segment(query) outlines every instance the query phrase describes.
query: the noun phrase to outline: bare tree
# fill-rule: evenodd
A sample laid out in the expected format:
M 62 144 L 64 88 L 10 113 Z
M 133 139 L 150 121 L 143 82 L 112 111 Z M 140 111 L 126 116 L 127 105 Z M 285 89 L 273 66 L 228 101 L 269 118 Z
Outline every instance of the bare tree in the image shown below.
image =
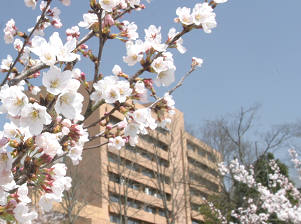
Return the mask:
M 63 192 L 64 196 L 62 197 L 62 201 L 60 204 L 66 214 L 69 224 L 74 224 L 78 218 L 82 210 L 89 204 L 97 202 L 101 198 L 97 197 L 91 197 L 94 191 L 94 186 L 100 183 L 93 176 L 92 172 L 86 172 L 87 168 L 82 170 L 82 166 L 74 166 L 71 161 L 67 156 L 64 161 L 68 168 L 67 172 L 67 176 L 72 177 L 72 187 L 67 191 Z M 84 166 L 87 166 L 86 162 Z M 92 168 L 91 166 L 90 164 L 90 168 Z
M 166 217 L 166 224 L 183 223 L 187 222 L 188 217 L 186 217 L 187 211 L 187 207 L 189 207 L 189 187 L 187 183 L 187 167 L 185 166 L 186 160 L 186 155 L 183 150 L 183 143 L 185 136 L 184 129 L 183 131 L 184 124 L 182 124 L 183 120 L 177 117 L 177 114 L 173 119 L 171 124 L 166 128 L 157 128 L 157 130 L 152 132 L 147 136 L 143 136 L 144 144 L 147 144 L 147 151 L 142 152 L 142 154 L 150 159 L 153 173 L 152 180 L 156 188 L 157 193 L 162 200 L 162 209 L 159 210 L 159 215 Z M 184 220 L 180 220 L 181 217 Z M 180 215 L 182 213 L 185 215 Z
M 107 147 L 102 147 L 102 155 L 107 155 L 108 162 L 102 164 L 101 169 L 102 182 L 100 190 L 95 190 L 95 194 L 96 194 L 108 203 L 112 212 L 111 217 L 112 221 L 122 224 L 127 224 L 129 219 L 130 220 L 136 217 L 142 217 L 141 211 L 145 210 L 150 205 L 156 203 L 156 199 L 149 197 L 145 197 L 145 190 L 150 182 L 149 177 L 144 175 L 146 168 L 140 165 L 139 164 L 139 154 L 135 147 L 131 147 L 128 143 L 123 149 L 107 149 Z
M 289 139 L 296 136 L 296 125 L 292 124 L 274 125 L 269 132 L 261 134 L 257 133 L 253 134 L 250 133 L 254 126 L 254 121 L 257 119 L 256 114 L 260 107 L 258 103 L 248 109 L 241 108 L 238 113 L 233 114 L 229 114 L 213 121 L 206 121 L 204 125 L 199 130 L 201 140 L 222 154 L 222 159 L 227 165 L 232 159 L 237 159 L 239 163 L 247 167 L 255 162 L 260 156 L 265 154 L 270 151 L 273 152 L 281 147 L 286 146 Z M 221 194 L 218 199 L 222 204 L 222 210 L 225 215 L 229 214 L 233 209 L 244 206 L 244 201 L 243 199 L 247 193 L 240 189 L 241 186 L 231 174 L 220 179 Z M 254 169 L 256 172 L 256 167 Z

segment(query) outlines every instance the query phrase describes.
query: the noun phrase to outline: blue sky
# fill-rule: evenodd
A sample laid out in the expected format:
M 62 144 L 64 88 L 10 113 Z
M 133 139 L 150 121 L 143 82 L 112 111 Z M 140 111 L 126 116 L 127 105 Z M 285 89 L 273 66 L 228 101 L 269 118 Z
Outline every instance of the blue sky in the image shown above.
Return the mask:
M 213 119 L 223 114 L 236 111 L 242 106 L 247 108 L 258 102 L 263 104 L 258 114 L 260 118 L 257 124 L 260 131 L 267 131 L 272 124 L 295 122 L 300 117 L 300 95 L 301 71 L 300 67 L 301 37 L 300 27 L 301 15 L 301 1 L 293 0 L 285 2 L 278 0 L 253 1 L 249 0 L 230 0 L 226 3 L 220 4 L 214 11 L 216 15 L 217 27 L 213 29 L 211 34 L 207 34 L 201 30 L 194 30 L 183 37 L 184 45 L 188 50 L 185 54 L 181 54 L 176 50 L 172 48 L 176 67 L 176 83 L 189 70 L 192 56 L 204 59 L 204 64 L 188 77 L 183 86 L 174 93 L 177 108 L 184 112 L 186 121 L 190 123 L 202 124 L 204 119 Z M 164 41 L 170 28 L 175 27 L 177 31 L 181 31 L 181 26 L 173 21 L 177 7 L 188 7 L 193 8 L 195 4 L 203 1 L 163 0 L 153 0 L 150 5 L 144 0 L 142 0 L 147 9 L 127 15 L 122 20 L 135 21 L 141 39 L 144 39 L 144 30 L 153 25 L 162 27 L 162 34 Z M 5 27 L 5 23 L 12 18 L 16 21 L 16 25 L 22 32 L 33 26 L 40 11 L 25 7 L 24 1 L 16 0 L 10 0 L 1 5 L 1 17 L 0 26 Z M 82 14 L 89 10 L 88 0 L 71 0 L 71 7 L 63 6 L 59 1 L 55 0 L 53 6 L 57 6 L 62 12 L 60 16 L 63 24 L 62 29 L 46 28 L 46 40 L 55 31 L 61 32 L 61 39 L 65 39 L 64 31 L 82 20 Z M 132 75 L 139 69 L 139 64 L 129 68 L 121 58 L 127 54 L 123 43 L 116 40 L 108 41 L 104 49 L 104 55 L 100 69 L 104 75 L 112 75 L 111 70 L 115 64 L 120 65 L 125 73 Z M 6 45 L 3 40 L 0 44 L 1 48 L 0 59 L 6 58 L 7 54 L 17 57 L 12 45 Z M 88 75 L 93 73 L 93 64 L 84 58 L 78 65 Z M 157 92 L 162 95 L 168 88 L 161 88 Z M 81 28 L 81 37 L 89 31 Z M 95 46 L 95 40 L 87 43 L 91 47 Z

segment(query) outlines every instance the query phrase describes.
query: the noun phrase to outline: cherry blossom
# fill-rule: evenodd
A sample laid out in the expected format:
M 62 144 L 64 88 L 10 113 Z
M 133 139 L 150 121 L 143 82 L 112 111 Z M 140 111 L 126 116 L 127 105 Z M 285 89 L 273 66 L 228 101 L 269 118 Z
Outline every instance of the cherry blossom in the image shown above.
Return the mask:
M 190 13 L 191 9 L 189 8 L 184 7 L 182 8 L 178 7 L 176 11 L 177 16 L 178 15 L 181 22 L 186 25 L 190 25 L 194 23 L 193 20 L 193 18 L 191 14 Z
M 9 70 L 11 65 L 13 61 L 12 57 L 9 55 L 7 55 L 7 59 L 2 59 L 2 63 L 0 67 L 3 73 L 4 72 Z
M 0 147 L 0 171 L 4 170 L 6 171 L 10 171 L 12 168 L 12 160 L 13 160 L 10 153 L 8 152 L 7 151 L 3 146 L 1 149 Z
M 3 59 L 0 66 L 5 78 L 0 90 L 0 114 L 6 114 L 10 121 L 4 125 L 3 133 L 0 130 L 0 195 L 1 215 L 5 218 L 9 216 L 9 222 L 29 224 L 37 216 L 37 212 L 29 212 L 28 184 L 35 185 L 41 197 L 38 203 L 46 213 L 52 209 L 52 202 L 62 202 L 63 191 L 69 191 L 72 179 L 66 176 L 67 166 L 63 163 L 57 163 L 59 158 L 69 156 L 73 165 L 78 165 L 82 158 L 85 144 L 95 138 L 106 139 L 109 149 L 121 149 L 127 142 L 134 147 L 138 142 L 138 135 L 145 135 L 150 130 L 155 130 L 157 126 L 164 127 L 171 122 L 170 116 L 174 114 L 174 101 L 168 92 L 160 97 L 155 90 L 154 83 L 158 86 L 170 86 L 175 80 L 175 66 L 172 54 L 166 50 L 177 48 L 180 53 L 186 52 L 182 36 L 192 30 L 202 29 L 209 34 L 216 25 L 214 7 L 225 0 L 212 1 L 210 6 L 206 3 L 196 4 L 191 15 L 191 9 L 185 7 L 175 10 L 178 17 L 175 22 L 181 22 L 185 32 L 176 32 L 175 28 L 170 29 L 167 39 L 163 40 L 160 26 L 151 25 L 145 31 L 144 41 L 138 39 L 138 27 L 135 22 L 117 21 L 130 13 L 146 8 L 139 0 L 100 0 L 90 2 L 90 12 L 83 14 L 83 21 L 66 30 L 67 42 L 63 42 L 58 32 L 51 33 L 48 42 L 43 38 L 45 29 L 51 25 L 55 28 L 59 28 L 63 25 L 60 19 L 61 10 L 57 7 L 51 8 L 52 1 L 40 1 L 41 15 L 37 17 L 36 24 L 24 32 L 24 28 L 18 30 L 13 19 L 7 22 L 4 31 L 4 40 L 6 44 L 13 43 L 17 60 L 15 63 L 10 55 Z M 115 41 L 121 41 L 125 43 L 126 56 L 122 60 L 129 66 L 143 66 L 135 73 L 126 74 L 126 69 L 116 64 L 112 70 L 114 75 L 107 75 L 100 65 L 103 46 L 108 39 Z M 90 126 L 85 120 L 103 104 L 113 104 L 113 111 L 118 113 L 125 119 L 116 125 L 109 125 L 109 112 L 104 113 L 101 119 Z M 243 181 L 253 187 L 257 186 L 251 172 L 244 171 L 245 168 L 233 163 L 237 180 Z M 93 83 L 88 83 L 89 73 L 83 73 L 77 61 L 81 59 L 80 55 L 93 62 L 95 69 Z M 88 129 L 94 125 L 105 126 L 105 131 L 89 137 Z M 146 104 L 150 93 L 157 101 L 144 108 L 136 107 L 137 100 Z M 290 207 L 283 210 L 279 217 L 284 220 L 293 220 L 287 211 L 291 211 L 292 216 L 297 217 Z M 99 49 L 90 49 L 86 42 L 92 38 L 99 38 Z M 26 6 L 35 9 L 38 0 L 23 0 Z M 283 178 L 277 173 L 270 176 L 271 183 L 276 184 L 276 180 Z M 278 194 L 278 200 L 286 203 L 284 190 Z M 201 66 L 202 60 L 194 57 L 192 66 Z M 88 108 L 82 114 L 84 96 L 87 96 Z M 78 26 L 87 28 L 81 40 Z M 268 189 L 258 188 L 265 197 L 270 195 Z M 60 0 L 65 7 L 71 4 L 71 0 Z M 267 199 L 265 209 L 275 209 Z M 37 82 L 33 82 L 39 78 L 44 86 L 39 88 Z M 297 199 L 299 193 L 288 185 Z M 80 87 L 87 92 L 83 95 L 78 92 Z M 251 210 L 255 211 L 256 207 L 250 202 Z M 27 85 L 28 93 L 23 93 Z M 13 150 L 7 150 L 8 144 Z M 83 121 L 88 127 L 84 129 Z M 118 32 L 112 33 L 116 27 Z M 22 39 L 15 39 L 17 35 Z M 40 92 L 40 96 L 33 96 Z M 147 78 L 148 71 L 151 76 Z
M 31 211 L 29 214 L 28 211 L 29 209 L 24 203 L 20 202 L 22 203 L 18 203 L 14 209 L 13 208 L 14 216 L 19 223 L 25 223 L 36 218 L 37 218 L 38 214 L 34 211 Z
M 51 123 L 51 116 L 46 112 L 46 108 L 36 103 L 32 104 L 29 104 L 25 105 L 21 112 L 20 125 L 22 127 L 29 127 L 29 130 L 32 135 L 37 135 L 41 133 L 44 124 L 47 125 Z
M 46 87 L 47 91 L 55 95 L 57 95 L 62 92 L 67 88 L 68 84 L 72 77 L 72 72 L 68 70 L 67 71 L 61 72 L 61 69 L 55 66 L 50 66 L 50 70 L 46 73 L 44 71 L 42 82 L 45 87 Z
M 39 205 L 42 207 L 43 211 L 48 212 L 52 209 L 52 202 L 61 202 L 61 198 L 60 197 L 55 195 L 56 194 L 47 193 L 43 195 L 42 195 L 39 202 Z
M 87 13 L 83 15 L 83 17 L 84 21 L 79 22 L 78 25 L 78 26 L 83 27 L 85 27 L 87 29 L 91 27 L 94 23 L 98 22 L 98 18 L 96 14 L 92 13 Z
M 50 45 L 56 50 L 54 50 L 58 61 L 70 62 L 75 60 L 76 59 L 80 60 L 80 55 L 71 52 L 76 48 L 76 38 L 73 38 L 73 39 L 69 41 L 64 45 L 63 44 L 58 32 L 55 32 L 50 38 L 49 43 L 50 41 Z

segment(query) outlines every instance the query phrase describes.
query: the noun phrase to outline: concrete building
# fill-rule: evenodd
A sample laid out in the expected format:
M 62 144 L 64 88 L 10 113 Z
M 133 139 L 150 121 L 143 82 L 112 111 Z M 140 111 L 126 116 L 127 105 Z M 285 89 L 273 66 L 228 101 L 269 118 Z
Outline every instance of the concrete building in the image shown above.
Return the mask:
M 219 153 L 185 131 L 183 113 L 176 109 L 176 113 L 172 119 L 172 123 L 165 128 L 158 128 L 154 131 L 149 131 L 149 135 L 141 135 L 135 148 L 128 144 L 119 150 L 109 150 L 107 145 L 100 146 L 108 141 L 103 138 L 97 138 L 89 143 L 87 147 L 98 146 L 84 151 L 83 160 L 79 166 L 89 177 L 93 176 L 93 181 L 87 179 L 82 181 L 90 181 L 94 191 L 85 199 L 91 203 L 83 208 L 79 214 L 78 223 L 111 223 L 119 223 L 127 216 L 127 224 L 165 224 L 167 215 L 178 224 L 195 224 L 204 219 L 198 211 L 200 206 L 203 202 L 202 198 L 219 191 L 216 163 L 222 159 Z M 114 106 L 107 104 L 99 109 L 85 124 L 88 125 L 94 122 L 106 112 L 110 111 Z M 110 123 L 115 124 L 124 119 L 120 112 L 115 112 L 110 117 Z M 89 129 L 91 137 L 105 130 L 99 125 Z M 110 133 L 115 135 L 117 130 L 113 128 Z M 146 107 L 137 104 L 136 109 Z M 57 204 L 56 209 L 62 211 Z

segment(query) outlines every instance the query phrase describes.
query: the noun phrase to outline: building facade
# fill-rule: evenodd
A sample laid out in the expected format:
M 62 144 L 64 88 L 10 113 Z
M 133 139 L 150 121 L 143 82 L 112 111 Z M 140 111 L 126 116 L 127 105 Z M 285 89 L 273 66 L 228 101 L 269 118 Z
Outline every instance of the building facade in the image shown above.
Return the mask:
M 122 149 L 109 149 L 104 138 L 97 138 L 88 144 L 87 148 L 95 147 L 84 151 L 83 160 L 79 166 L 89 177 L 93 176 L 93 192 L 86 199 L 89 203 L 79 213 L 78 223 L 97 223 L 157 224 L 167 224 L 167 217 L 173 224 L 195 224 L 204 219 L 198 210 L 203 203 L 203 198 L 219 192 L 219 183 L 216 164 L 222 159 L 219 153 L 185 131 L 183 113 L 176 109 L 176 113 L 172 119 L 172 123 L 165 128 L 159 128 L 139 137 L 139 141 L 135 147 L 126 144 Z M 112 109 L 112 105 L 106 104 L 87 120 L 86 125 L 92 123 Z M 117 112 L 110 116 L 110 122 L 113 126 L 123 119 L 123 115 Z M 97 125 L 89 129 L 90 137 L 105 131 L 104 127 Z M 117 129 L 113 128 L 108 135 L 117 134 Z M 144 108 L 144 105 L 137 105 L 135 109 Z M 56 210 L 61 210 L 57 204 Z M 91 181 L 91 178 L 83 181 Z

